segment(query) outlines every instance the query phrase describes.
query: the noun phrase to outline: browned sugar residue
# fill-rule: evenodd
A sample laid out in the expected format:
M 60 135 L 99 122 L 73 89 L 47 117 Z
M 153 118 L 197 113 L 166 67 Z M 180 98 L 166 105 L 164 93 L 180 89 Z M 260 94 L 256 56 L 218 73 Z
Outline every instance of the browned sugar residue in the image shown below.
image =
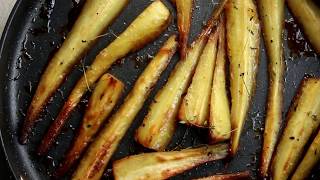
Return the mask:
M 291 56 L 295 56 L 302 57 L 300 56 L 314 57 L 315 55 L 315 53 L 313 49 L 305 37 L 302 31 L 299 27 L 299 25 L 295 22 L 296 21 L 292 18 L 285 20 L 285 27 L 287 31 L 287 36 L 286 41 L 287 39 L 288 46 L 291 52 Z

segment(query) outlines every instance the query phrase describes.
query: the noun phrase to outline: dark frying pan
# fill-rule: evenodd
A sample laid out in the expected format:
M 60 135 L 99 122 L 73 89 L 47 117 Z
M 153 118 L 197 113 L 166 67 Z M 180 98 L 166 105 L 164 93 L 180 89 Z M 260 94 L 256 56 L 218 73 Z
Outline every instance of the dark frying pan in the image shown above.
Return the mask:
M 9 162 L 16 179 L 50 179 L 50 174 L 61 159 L 70 142 L 83 114 L 87 96 L 73 114 L 71 119 L 58 139 L 56 146 L 52 149 L 47 157 L 40 158 L 35 155 L 35 150 L 50 123 L 56 116 L 60 107 L 76 81 L 81 75 L 81 65 L 76 67 L 56 94 L 41 117 L 41 121 L 33 130 L 34 134 L 30 142 L 25 146 L 20 145 L 17 140 L 17 132 L 24 118 L 27 107 L 30 102 L 42 72 L 47 64 L 50 57 L 60 45 L 75 19 L 84 1 L 58 0 L 41 0 L 37 1 L 19 0 L 16 4 L 9 19 L 1 40 L 0 53 L 0 84 L 1 88 L 0 115 L 0 122 L 2 142 Z M 253 178 L 256 176 L 260 150 L 262 129 L 264 123 L 266 96 L 267 98 L 267 61 L 264 47 L 262 47 L 256 92 L 241 139 L 241 147 L 236 157 L 228 163 L 222 161 L 207 163 L 171 179 L 188 179 L 192 177 L 200 177 L 220 172 L 235 172 L 245 170 L 251 170 Z M 296 41 L 295 37 L 299 31 L 295 26 L 294 22 L 288 21 L 286 25 L 287 30 L 285 38 L 285 52 L 287 68 L 285 85 L 284 116 L 301 80 L 305 74 L 320 76 L 320 65 L 319 58 L 302 38 Z M 123 62 L 114 65 L 109 71 L 126 84 L 126 94 L 128 93 L 134 82 L 147 64 L 149 58 L 148 54 L 154 54 L 169 34 L 176 32 L 176 27 L 173 22 L 169 29 L 158 39 L 137 53 L 127 56 Z M 131 0 L 131 2 L 121 15 L 107 30 L 107 35 L 102 37 L 82 61 L 87 66 L 98 52 L 115 38 L 112 34 L 118 34 L 123 31 L 130 22 L 149 4 L 151 0 Z M 112 160 L 132 154 L 148 151 L 134 142 L 132 134 L 146 113 L 147 108 L 156 92 L 164 83 L 178 59 L 177 54 L 163 75 L 119 147 Z M 168 149 L 178 149 L 206 143 L 206 131 L 179 125 L 173 141 Z M 199 33 L 201 26 L 209 16 L 213 7 L 217 0 L 196 0 L 191 36 L 191 40 Z M 320 179 L 320 167 L 316 167 L 311 179 Z M 112 179 L 110 164 L 104 174 L 104 179 Z M 170 3 L 166 3 L 170 8 L 175 13 Z M 291 18 L 288 12 L 287 21 Z

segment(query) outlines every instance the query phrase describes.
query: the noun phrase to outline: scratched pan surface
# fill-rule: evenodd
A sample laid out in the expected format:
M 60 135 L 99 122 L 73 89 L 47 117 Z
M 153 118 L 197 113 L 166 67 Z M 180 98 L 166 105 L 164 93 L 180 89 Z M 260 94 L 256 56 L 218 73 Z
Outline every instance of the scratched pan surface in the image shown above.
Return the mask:
M 59 109 L 78 78 L 83 74 L 81 65 L 76 66 L 71 74 L 50 102 L 42 116 L 40 121 L 34 129 L 31 141 L 25 146 L 20 145 L 17 140 L 17 133 L 40 77 L 54 51 L 60 46 L 73 23 L 83 4 L 83 1 L 59 0 L 20 1 L 15 6 L 2 37 L 0 53 L 0 78 L 1 94 L 0 109 L 0 122 L 3 145 L 13 172 L 17 179 L 50 179 L 50 175 L 55 168 L 65 152 L 82 117 L 89 93 L 85 97 L 70 119 L 63 132 L 59 137 L 56 146 L 52 149 L 47 157 L 40 158 L 35 155 L 35 150 L 50 123 L 56 116 Z M 221 173 L 250 170 L 256 180 L 257 167 L 261 143 L 261 136 L 265 113 L 265 105 L 267 94 L 267 64 L 264 46 L 262 45 L 256 93 L 245 126 L 241 139 L 241 146 L 237 155 L 234 159 L 227 163 L 222 161 L 210 162 L 172 178 L 173 179 L 187 179 Z M 288 12 L 286 26 L 289 30 L 285 36 L 285 58 L 287 66 L 285 86 L 284 115 L 301 80 L 305 74 L 320 76 L 320 64 L 319 59 L 305 42 Z M 108 71 L 122 80 L 126 85 L 125 94 L 129 92 L 136 79 L 146 66 L 151 56 L 155 54 L 164 40 L 171 34 L 176 32 L 176 27 L 173 22 L 165 33 L 161 37 L 138 52 L 130 55 L 120 61 Z M 97 43 L 81 62 L 85 65 L 89 65 L 91 61 L 99 51 L 113 40 L 115 36 L 124 30 L 128 25 L 151 1 L 147 0 L 131 0 L 130 4 L 108 29 L 106 35 L 100 38 Z M 146 102 L 112 159 L 115 160 L 129 155 L 148 151 L 136 143 L 133 138 L 134 129 L 138 127 L 142 120 L 153 97 L 159 88 L 163 86 L 170 72 L 178 60 L 178 56 L 176 55 Z M 178 125 L 178 129 L 172 142 L 168 149 L 179 149 L 206 143 L 206 131 Z M 194 10 L 191 35 L 191 40 L 199 33 L 203 24 L 209 16 L 214 5 L 218 1 L 208 0 L 196 0 L 196 6 Z M 112 170 L 109 164 L 102 179 L 112 179 Z M 314 172 L 311 179 L 320 179 L 320 169 L 318 166 Z M 174 14 L 174 10 L 170 3 L 165 2 Z M 122 103 L 122 99 L 118 104 Z

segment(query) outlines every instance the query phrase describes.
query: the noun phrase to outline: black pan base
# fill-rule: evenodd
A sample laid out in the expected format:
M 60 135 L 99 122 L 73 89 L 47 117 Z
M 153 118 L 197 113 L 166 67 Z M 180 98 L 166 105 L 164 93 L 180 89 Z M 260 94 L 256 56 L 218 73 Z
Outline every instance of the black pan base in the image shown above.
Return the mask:
M 0 92 L 1 96 L 0 107 L 0 125 L 3 144 L 10 164 L 16 179 L 24 179 L 41 180 L 50 179 L 50 175 L 58 164 L 67 148 L 80 121 L 87 101 L 88 94 L 73 114 L 69 122 L 58 139 L 57 144 L 50 152 L 48 156 L 40 158 L 35 155 L 35 150 L 50 123 L 55 117 L 76 81 L 82 74 L 82 65 L 88 65 L 98 52 L 115 39 L 114 34 L 120 34 L 128 25 L 151 1 L 147 0 L 132 0 L 124 11 L 108 29 L 106 35 L 100 38 L 97 43 L 70 75 L 62 86 L 52 99 L 43 114 L 40 121 L 34 129 L 31 141 L 25 146 L 20 145 L 17 140 L 17 133 L 25 114 L 40 77 L 53 53 L 60 46 L 78 14 L 84 1 L 60 0 L 43 0 L 35 1 L 19 0 L 14 8 L 2 37 L 0 49 Z M 261 145 L 267 93 L 267 61 L 264 46 L 262 45 L 256 93 L 245 126 L 241 139 L 241 145 L 237 156 L 229 162 L 219 161 L 205 164 L 171 179 L 188 179 L 220 173 L 236 172 L 246 170 L 251 170 L 254 180 L 256 177 Z M 301 51 L 306 42 L 302 39 L 297 42 L 294 38 L 298 28 L 294 27 L 291 15 L 287 13 L 286 27 L 289 31 L 285 35 L 285 58 L 287 66 L 285 83 L 284 116 L 301 80 L 306 74 L 320 77 L 320 59 L 309 47 Z M 131 54 L 111 68 L 109 72 L 123 81 L 126 85 L 126 94 L 130 91 L 136 79 L 146 66 L 151 56 L 155 54 L 168 35 L 176 33 L 175 18 L 169 29 L 155 41 L 137 53 Z M 175 64 L 179 60 L 176 54 L 169 67 L 162 76 L 145 105 L 136 118 L 134 123 L 120 145 L 112 160 L 118 159 L 128 155 L 148 151 L 133 141 L 133 132 L 140 124 L 155 93 L 162 87 Z M 201 130 L 179 125 L 173 141 L 168 149 L 178 149 L 207 143 L 206 130 Z M 217 0 L 196 0 L 191 33 L 191 41 L 199 33 L 203 24 L 208 18 Z M 104 179 L 112 179 L 112 172 L 110 164 L 105 172 Z M 317 167 L 310 179 L 320 179 L 320 167 Z M 174 14 L 174 8 L 169 2 L 166 2 Z

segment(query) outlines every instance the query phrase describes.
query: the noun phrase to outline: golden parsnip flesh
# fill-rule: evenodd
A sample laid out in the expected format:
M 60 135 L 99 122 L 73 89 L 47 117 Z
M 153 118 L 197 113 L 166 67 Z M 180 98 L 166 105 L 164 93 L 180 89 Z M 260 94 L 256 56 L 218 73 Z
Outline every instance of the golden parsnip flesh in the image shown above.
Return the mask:
M 286 125 L 283 133 L 280 139 L 275 152 L 271 166 L 271 174 L 273 180 L 282 180 L 286 179 L 290 176 L 297 164 L 302 155 L 304 148 L 312 134 L 316 131 L 319 126 L 320 122 L 320 80 L 316 78 L 308 78 L 304 79 L 296 96 L 288 112 Z
M 217 40 L 220 33 L 220 29 L 211 34 L 199 60 L 199 61 L 195 70 L 194 76 L 192 77 L 192 81 L 187 91 L 187 93 L 183 99 L 178 114 L 179 120 L 183 123 L 200 127 L 207 127 L 208 125 L 209 105 L 211 89 L 213 73 L 215 65 L 217 50 Z
M 226 72 L 227 55 L 226 54 L 225 22 L 224 17 L 223 18 L 219 25 L 220 29 L 218 44 L 218 48 L 215 66 L 212 83 L 210 102 L 210 109 L 209 124 L 210 142 L 215 143 L 225 141 L 230 139 L 231 133 L 230 109 L 230 104 L 227 91 Z
M 73 140 L 71 148 L 70 148 L 59 167 L 55 172 L 55 177 L 62 177 L 74 164 L 79 158 L 84 150 L 91 141 L 101 126 L 103 126 L 105 120 L 108 116 L 116 104 L 122 93 L 124 88 L 124 86 L 122 82 L 109 74 L 106 74 L 101 77 L 96 86 L 89 100 L 88 106 L 85 113 L 84 117 L 78 130 L 77 134 Z
M 260 15 L 263 25 L 263 34 L 268 57 L 269 85 L 267 107 L 265 122 L 265 128 L 263 138 L 263 144 L 259 172 L 261 177 L 267 177 L 271 160 L 272 155 L 274 151 L 277 141 L 280 127 L 282 120 L 282 109 L 283 111 L 282 102 L 283 104 L 284 74 L 285 64 L 283 52 L 283 43 L 284 11 L 284 0 L 277 0 L 271 3 L 269 0 L 258 0 L 258 6 Z
M 231 109 L 231 125 L 232 129 L 231 140 L 231 149 L 230 153 L 233 157 L 237 151 L 239 144 L 240 136 L 245 122 L 252 97 L 253 96 L 256 84 L 256 76 L 258 68 L 260 45 L 260 23 L 258 17 L 256 6 L 252 0 L 230 0 L 227 4 L 226 8 L 227 26 L 227 50 L 230 62 L 230 75 Z
M 175 0 L 175 2 L 177 10 L 178 26 L 179 36 L 180 56 L 182 60 L 185 57 L 188 45 L 189 33 L 190 33 L 191 21 L 193 4 L 193 0 Z
M 310 41 L 313 47 L 318 54 L 320 54 L 320 38 L 319 34 L 320 30 L 320 7 L 312 0 L 286 0 L 287 4 L 293 15 L 298 21 L 301 26 L 302 24 L 302 28 L 309 41 Z
M 180 60 L 171 74 L 167 82 L 161 90 L 157 94 L 154 101 L 150 106 L 149 112 L 144 119 L 141 126 L 138 129 L 135 136 L 136 141 L 143 145 L 145 147 L 159 151 L 163 151 L 169 143 L 175 131 L 176 123 L 175 119 L 177 114 L 181 99 L 182 94 L 186 91 L 192 77 L 192 74 L 198 62 L 198 60 L 206 44 L 208 38 L 225 5 L 226 0 L 220 2 L 220 5 L 214 11 L 206 26 L 203 30 L 199 36 L 196 41 L 193 42 L 187 51 L 186 58 Z
M 189 149 L 184 149 L 180 151 L 163 152 L 159 152 L 147 153 L 137 155 L 129 156 L 114 162 L 113 165 L 113 170 L 114 176 L 116 180 L 162 180 L 167 179 L 173 176 L 206 162 L 222 159 L 226 157 L 228 153 L 228 144 L 219 144 L 217 145 L 205 146 L 205 147 Z
M 38 85 L 36 92 L 28 109 L 26 118 L 23 125 L 20 138 L 20 142 L 25 145 L 35 124 L 39 115 L 51 96 L 52 96 L 65 79 L 74 66 L 94 43 L 100 34 L 101 35 L 106 28 L 118 15 L 122 10 L 128 4 L 129 0 L 111 0 L 107 1 L 103 0 L 91 0 L 86 2 L 78 18 L 73 26 L 71 31 L 59 49 L 54 55 L 43 74 Z
M 111 44 L 100 52 L 81 78 L 76 84 L 57 117 L 50 127 L 43 139 L 39 149 L 38 154 L 42 155 L 47 153 L 66 122 L 72 111 L 80 101 L 81 97 L 87 92 L 89 86 L 90 89 L 103 73 L 105 73 L 114 62 L 122 58 L 131 52 L 138 50 L 157 37 L 166 29 L 170 20 L 170 12 L 166 6 L 160 1 L 155 1 L 148 6 L 127 28 L 124 32 L 119 35 Z
M 291 179 L 294 180 L 296 180 L 307 179 L 310 174 L 312 170 L 317 164 L 320 160 L 320 130 L 319 130 L 317 135 L 310 146 L 309 147 L 304 157 L 295 171 Z
M 142 107 L 152 88 L 158 80 L 161 74 L 167 66 L 171 58 L 178 48 L 178 43 L 176 40 L 176 36 L 171 36 L 157 54 L 137 80 L 133 88 L 119 109 L 110 119 L 100 132 L 95 140 L 90 146 L 72 177 L 72 179 L 77 180 L 96 179 L 100 179 L 106 166 L 119 144 L 125 134 L 132 123 L 136 115 Z

